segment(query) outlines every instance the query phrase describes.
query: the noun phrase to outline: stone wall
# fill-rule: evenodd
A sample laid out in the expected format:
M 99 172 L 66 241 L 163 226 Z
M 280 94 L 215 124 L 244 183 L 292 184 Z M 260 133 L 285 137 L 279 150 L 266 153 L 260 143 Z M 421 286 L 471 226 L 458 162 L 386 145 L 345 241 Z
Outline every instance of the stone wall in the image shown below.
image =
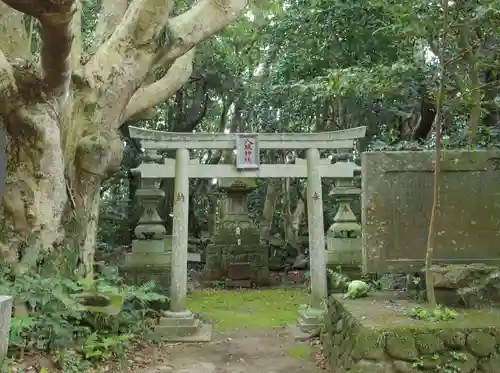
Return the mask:
M 417 307 L 408 301 L 391 301 L 383 294 L 377 294 L 363 299 L 347 300 L 341 295 L 334 295 L 329 298 L 328 313 L 325 319 L 325 326 L 321 338 L 330 373 L 414 373 L 422 371 L 439 373 L 469 373 L 473 372 L 490 373 L 500 372 L 500 313 L 482 310 L 468 310 L 460 313 L 456 320 L 432 323 L 428 321 L 411 319 L 404 312 L 405 308 Z

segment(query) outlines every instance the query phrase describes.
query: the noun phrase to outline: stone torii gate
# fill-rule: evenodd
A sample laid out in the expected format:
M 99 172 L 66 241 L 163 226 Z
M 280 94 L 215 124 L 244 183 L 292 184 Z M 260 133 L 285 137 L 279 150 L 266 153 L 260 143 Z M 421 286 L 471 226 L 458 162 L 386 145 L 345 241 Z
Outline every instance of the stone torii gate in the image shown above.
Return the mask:
M 171 279 L 170 292 L 170 309 L 160 323 L 161 337 L 173 341 L 192 341 L 209 339 L 210 331 L 201 332 L 193 315 L 186 307 L 187 281 L 188 238 L 189 178 L 276 178 L 307 177 L 307 198 L 311 284 L 311 292 L 310 305 L 302 309 L 299 323 L 304 331 L 315 329 L 321 321 L 324 307 L 323 302 L 327 295 L 325 235 L 324 230 L 321 178 L 352 179 L 354 171 L 360 168 L 352 162 L 339 162 L 332 164 L 330 159 L 320 157 L 320 149 L 353 150 L 354 141 L 365 136 L 366 126 L 339 131 L 318 133 L 277 133 L 243 134 L 173 133 L 129 127 L 131 137 L 141 141 L 141 146 L 147 153 L 154 154 L 161 150 L 176 150 L 176 160 L 165 158 L 162 163 L 143 163 L 135 171 L 140 172 L 142 179 L 175 178 L 172 237 Z M 208 165 L 199 163 L 198 159 L 190 159 L 190 149 L 236 149 L 236 166 L 229 164 Z M 306 159 L 297 159 L 295 164 L 260 164 L 259 149 L 299 149 L 306 150 Z M 195 334 L 206 333 L 198 338 Z

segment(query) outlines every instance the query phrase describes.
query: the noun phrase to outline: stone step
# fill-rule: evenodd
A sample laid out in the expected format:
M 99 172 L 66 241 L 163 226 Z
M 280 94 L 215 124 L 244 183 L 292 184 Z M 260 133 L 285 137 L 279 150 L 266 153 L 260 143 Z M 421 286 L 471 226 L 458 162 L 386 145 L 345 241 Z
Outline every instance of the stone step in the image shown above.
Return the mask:
M 188 317 L 161 317 L 159 321 L 159 325 L 162 326 L 191 326 L 195 324 L 195 319 L 194 315 L 192 315 Z
M 197 333 L 203 324 L 201 320 L 197 319 L 194 319 L 192 325 L 159 325 L 155 326 L 150 336 L 151 339 L 156 340 L 160 340 L 164 338 L 175 337 L 183 337 L 193 335 Z

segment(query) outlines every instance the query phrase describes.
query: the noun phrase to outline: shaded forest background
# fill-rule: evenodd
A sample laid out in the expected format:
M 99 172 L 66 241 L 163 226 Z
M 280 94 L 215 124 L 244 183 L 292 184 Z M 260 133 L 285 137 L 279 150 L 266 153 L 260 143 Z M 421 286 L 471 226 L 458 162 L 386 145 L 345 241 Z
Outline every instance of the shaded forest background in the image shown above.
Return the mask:
M 295 132 L 332 131 L 364 125 L 368 128 L 366 139 L 361 142 L 359 150 L 420 150 L 433 148 L 436 98 L 439 80 L 439 58 L 444 58 L 446 66 L 444 108 L 442 119 L 443 149 L 497 147 L 499 137 L 499 20 L 500 1 L 475 2 L 459 1 L 449 7 L 450 28 L 445 40 L 441 40 L 442 10 L 438 1 L 403 1 L 396 4 L 387 0 L 355 1 L 296 1 L 272 1 L 252 8 L 226 29 L 197 48 L 190 79 L 172 98 L 127 124 L 156 130 L 178 132 Z M 295 242 L 299 235 L 307 234 L 303 180 L 271 180 L 259 180 L 259 187 L 250 196 L 250 212 L 259 224 L 264 238 L 273 237 L 281 242 Z M 138 217 L 134 196 L 139 181 L 128 171 L 137 161 L 141 146 L 128 140 L 125 125 L 124 138 L 127 143 L 122 170 L 111 178 L 101 189 L 99 241 L 103 250 L 130 244 Z M 209 180 L 191 180 L 190 235 L 198 238 L 206 229 L 217 200 L 217 186 Z M 162 184 L 166 197 L 159 208 L 169 233 L 171 230 L 172 180 L 164 180 Z M 298 154 L 283 151 L 263 153 L 263 163 L 284 163 Z M 336 210 L 335 200 L 327 197 L 325 209 L 325 230 L 332 223 Z M 199 151 L 200 162 L 213 163 L 223 162 L 223 153 Z M 324 180 L 324 192 L 328 194 L 332 181 Z M 360 211 L 358 200 L 353 206 L 356 213 Z

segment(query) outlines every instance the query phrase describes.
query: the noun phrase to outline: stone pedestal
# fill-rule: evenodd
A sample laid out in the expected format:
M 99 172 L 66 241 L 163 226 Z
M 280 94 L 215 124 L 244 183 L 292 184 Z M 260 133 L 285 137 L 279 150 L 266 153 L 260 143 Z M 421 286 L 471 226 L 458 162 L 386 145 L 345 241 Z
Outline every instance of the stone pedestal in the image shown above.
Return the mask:
M 151 333 L 150 338 L 155 341 L 180 342 L 209 342 L 211 339 L 212 326 L 209 324 L 205 324 L 190 311 L 186 310 L 187 311 L 177 312 L 166 311 L 160 319 L 159 323 Z
M 164 240 L 134 240 L 132 244 L 132 252 L 126 255 L 124 263 L 121 268 L 121 272 L 126 281 L 133 284 L 142 284 L 149 281 L 155 281 L 160 292 L 167 293 L 169 289 L 170 284 L 172 240 L 172 236 L 165 236 Z
M 323 322 L 326 311 L 326 309 L 320 308 L 314 308 L 306 305 L 302 305 L 299 309 L 299 317 L 297 321 L 299 329 L 304 333 L 311 335 L 318 333 L 321 329 L 323 325 Z
M 361 227 L 358 223 L 356 217 L 352 211 L 351 206 L 351 201 L 356 197 L 360 195 L 361 190 L 353 185 L 353 179 L 340 179 L 336 181 L 335 186 L 330 195 L 334 196 L 339 203 L 338 210 L 334 218 L 334 222 L 329 229 L 326 236 L 327 254 L 327 267 L 335 270 L 338 268 L 352 279 L 360 276 L 361 272 L 361 260 L 362 256 L 361 237 Z
M 229 277 L 229 266 L 233 263 L 249 263 L 252 272 L 251 282 L 257 285 L 267 285 L 269 280 L 268 255 L 268 248 L 260 243 L 260 233 L 248 215 L 247 201 L 250 190 L 257 187 L 252 179 L 220 179 L 220 187 L 224 194 L 221 200 L 220 215 L 220 221 L 214 235 L 213 243 L 207 246 L 205 273 L 205 281 L 224 281 Z
M 12 297 L 8 296 L 0 296 L 0 361 L 6 357 L 8 348 L 12 308 Z
M 171 261 L 171 237 L 165 236 L 166 232 L 162 220 L 158 214 L 156 209 L 161 199 L 164 195 L 163 191 L 159 189 L 159 179 L 149 179 L 141 179 L 141 186 L 136 195 L 140 204 L 143 209 L 142 215 L 135 230 L 135 234 L 138 239 L 132 241 L 132 252 L 127 255 L 120 271 L 126 282 L 139 285 L 149 281 L 155 281 L 160 292 L 168 293 L 170 283 Z M 147 154 L 144 161 L 146 163 L 158 162 L 162 158 L 157 155 Z M 136 170 L 140 172 L 141 166 Z

